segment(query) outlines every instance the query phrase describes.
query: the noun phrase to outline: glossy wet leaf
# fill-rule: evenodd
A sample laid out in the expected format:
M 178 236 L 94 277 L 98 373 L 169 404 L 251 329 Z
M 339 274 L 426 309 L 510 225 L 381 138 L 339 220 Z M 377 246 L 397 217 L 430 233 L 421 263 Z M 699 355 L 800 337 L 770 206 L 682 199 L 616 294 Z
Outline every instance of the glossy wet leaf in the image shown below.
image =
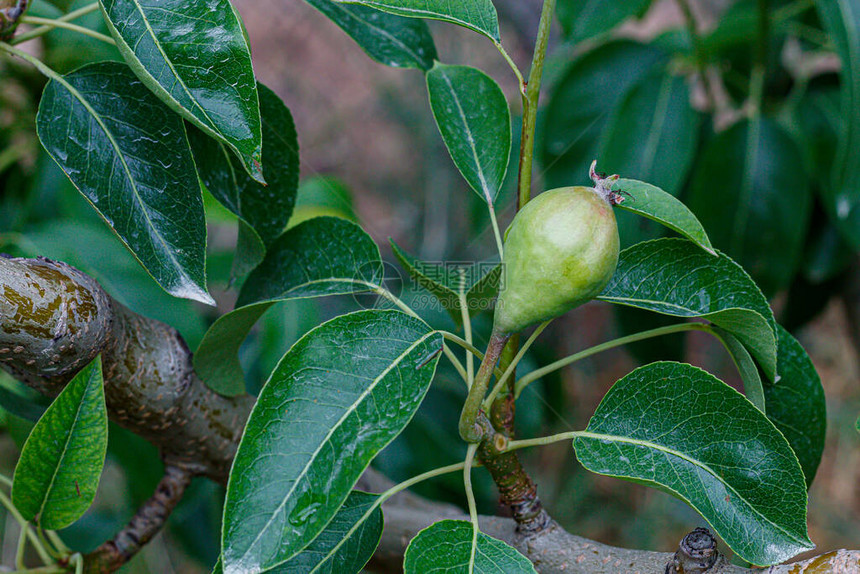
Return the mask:
M 841 75 L 842 115 L 847 126 L 841 135 L 832 177 L 833 185 L 824 190 L 825 202 L 834 220 L 847 240 L 856 248 L 860 248 L 860 55 L 860 35 L 856 34 L 860 26 L 860 0 L 815 0 L 815 6 L 830 39 L 834 42 L 842 63 Z
M 735 390 L 704 371 L 686 364 L 663 362 L 642 366 L 617 382 L 602 400 L 583 435 L 574 439 L 576 454 L 582 464 L 591 471 L 656 487 L 687 502 L 708 521 L 720 537 L 743 559 L 757 565 L 768 565 L 781 562 L 814 547 L 807 535 L 806 518 L 807 496 L 803 473 L 793 452 L 783 436 L 764 415 Z
M 337 513 L 356 481 L 378 452 L 393 440 L 410 421 L 431 384 L 442 345 L 442 337 L 421 321 L 398 311 L 368 310 L 338 317 L 309 332 L 284 356 L 264 388 L 250 416 L 230 475 L 225 505 L 222 547 L 225 574 L 257 573 L 281 564 L 305 548 L 329 523 Z
M 588 169 L 594 158 L 600 161 L 599 152 L 611 118 L 627 93 L 658 66 L 666 62 L 667 57 L 659 48 L 624 40 L 601 45 L 577 58 L 567 69 L 559 81 L 547 105 L 544 123 L 544 137 L 540 157 L 546 171 L 547 188 L 584 184 L 588 181 Z
M 759 410 L 767 415 L 766 402 L 762 381 L 758 369 L 749 352 L 737 338 L 719 327 L 715 327 L 714 331 L 725 347 L 735 364 L 744 386 L 744 393 L 748 400 L 754 404 Z
M 104 463 L 107 445 L 108 421 L 104 395 L 101 361 L 98 357 L 80 371 L 58 396 L 37 423 L 27 439 L 16 467 L 12 492 L 13 502 L 27 520 L 36 520 L 44 529 L 57 530 L 70 525 L 83 515 L 94 499 Z
M 420 19 L 408 18 L 391 14 L 366 6 L 346 4 L 332 0 L 305 0 L 312 6 L 328 17 L 345 32 L 373 59 L 388 66 L 404 68 L 416 68 L 426 71 L 433 67 L 437 54 L 433 38 L 426 23 Z
M 460 290 L 464 292 L 470 317 L 492 308 L 493 301 L 498 293 L 503 271 L 502 266 L 497 262 L 483 262 L 469 265 L 444 262 L 427 262 L 421 261 L 410 255 L 390 240 L 392 252 L 415 283 L 433 294 L 442 306 L 459 325 L 462 321 L 460 301 Z
M 259 91 L 263 136 L 263 174 L 267 183 L 263 185 L 251 178 L 244 170 L 238 159 L 221 143 L 194 129 L 188 133 L 200 177 L 206 187 L 219 202 L 240 218 L 246 224 L 240 231 L 235 261 L 242 261 L 241 267 L 236 268 L 237 274 L 255 267 L 262 259 L 268 246 L 284 231 L 293 211 L 299 179 L 299 145 L 295 126 L 290 111 L 273 91 L 260 84 Z
M 160 285 L 174 296 L 214 304 L 206 289 L 205 268 L 206 227 L 199 183 L 182 120 L 153 95 L 125 65 L 117 63 L 90 64 L 46 85 L 37 117 L 37 133 L 44 147 L 77 188 L 92 204 Z
M 422 574 L 430 572 L 441 574 L 535 574 L 536 571 L 531 561 L 506 543 L 479 532 L 473 558 L 473 526 L 469 521 L 449 520 L 441 520 L 424 529 L 410 542 L 404 557 L 404 574 Z
M 606 2 L 602 0 L 559 0 L 556 7 L 558 18 L 566 36 L 570 41 L 579 42 L 607 32 L 631 17 L 641 17 L 651 4 L 651 0 L 626 0 L 622 2 Z
M 825 444 L 827 420 L 825 394 L 818 374 L 809 356 L 797 340 L 781 325 L 777 325 L 778 343 L 778 367 L 779 379 L 776 384 L 766 384 L 764 390 L 768 417 L 787 439 L 799 460 L 805 474 L 807 485 L 812 483 L 821 460 Z
M 504 94 L 494 80 L 475 67 L 436 64 L 426 75 L 430 103 L 434 117 L 446 146 L 456 166 L 474 191 L 489 204 L 493 204 L 504 181 L 510 157 L 511 145 L 511 121 L 509 108 Z
M 495 41 L 499 41 L 499 28 L 497 12 L 491 0 L 338 0 L 343 3 L 359 4 L 371 7 L 397 15 L 416 18 L 436 19 L 466 27 L 472 30 L 485 35 Z
M 193 357 L 195 371 L 210 388 L 224 395 L 233 396 L 245 393 L 244 377 L 238 357 L 239 348 L 255 323 L 272 304 L 285 300 L 362 292 L 370 289 L 366 283 L 380 281 L 382 276 L 382 264 L 378 248 L 371 238 L 356 224 L 337 217 L 319 217 L 307 221 L 289 230 L 272 244 L 265 259 L 247 279 L 240 293 L 235 310 L 222 316 L 210 327 Z
M 714 257 L 688 240 L 665 238 L 642 243 L 621 251 L 617 271 L 606 288 L 598 298 L 605 301 L 649 310 L 666 315 L 705 318 L 737 337 L 755 356 L 771 379 L 776 376 L 777 353 L 774 317 L 767 301 L 743 269 L 724 254 Z
M 171 108 L 211 136 L 219 139 L 239 155 L 246 170 L 256 179 L 262 182 L 261 161 L 262 136 L 257 88 L 251 61 L 250 50 L 239 15 L 228 0 L 100 0 L 107 23 L 122 55 L 143 83 Z
M 725 252 L 744 267 L 768 295 L 787 287 L 799 265 L 811 211 L 812 195 L 801 152 L 790 136 L 769 119 L 737 124 L 709 141 L 694 172 L 687 203 L 707 230 L 715 247 Z
M 340 574 L 359 573 L 370 559 L 378 546 L 383 527 L 382 512 L 378 504 L 379 495 L 357 491 L 352 491 L 346 501 L 325 529 L 312 541 L 308 547 L 286 563 L 267 571 L 267 574 Z M 212 574 L 223 574 L 220 559 Z
M 686 237 L 711 254 L 716 255 L 709 238 L 702 225 L 691 211 L 680 201 L 672 195 L 653 185 L 639 181 L 625 179 L 621 179 L 612 186 L 614 190 L 626 192 L 625 200 L 616 207 L 656 221 Z

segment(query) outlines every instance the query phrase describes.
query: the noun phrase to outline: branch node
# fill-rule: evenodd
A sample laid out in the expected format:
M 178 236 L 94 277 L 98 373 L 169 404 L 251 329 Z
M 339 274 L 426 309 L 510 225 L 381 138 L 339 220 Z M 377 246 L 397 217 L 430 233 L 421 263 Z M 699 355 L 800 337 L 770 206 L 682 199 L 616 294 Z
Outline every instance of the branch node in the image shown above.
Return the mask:
M 710 570 L 716 563 L 720 555 L 717 549 L 717 541 L 708 529 L 700 527 L 687 534 L 681 541 L 678 550 L 667 565 L 664 574 L 703 574 Z

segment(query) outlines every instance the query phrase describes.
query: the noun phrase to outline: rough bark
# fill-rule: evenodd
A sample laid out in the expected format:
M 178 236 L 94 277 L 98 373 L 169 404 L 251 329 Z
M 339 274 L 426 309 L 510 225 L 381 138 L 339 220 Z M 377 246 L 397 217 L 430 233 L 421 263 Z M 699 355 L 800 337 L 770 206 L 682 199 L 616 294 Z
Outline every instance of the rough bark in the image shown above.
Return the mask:
M 249 397 L 225 398 L 208 389 L 192 371 L 191 353 L 177 332 L 165 324 L 136 315 L 109 297 L 95 280 L 63 263 L 42 259 L 16 259 L 0 257 L 0 365 L 20 380 L 50 396 L 56 395 L 78 370 L 100 353 L 104 364 L 106 400 L 111 419 L 154 443 L 161 451 L 168 471 L 154 494 L 126 528 L 101 548 L 102 552 L 88 565 L 88 571 L 111 572 L 157 532 L 182 494 L 191 475 L 202 475 L 224 484 L 253 400 Z M 481 517 L 484 532 L 509 543 L 529 557 L 543 574 L 663 572 L 675 554 L 614 548 L 570 534 L 550 519 L 546 529 L 523 533 L 515 520 L 497 517 Z M 373 565 L 397 571 L 409 540 L 420 530 L 443 518 L 467 519 L 458 508 L 426 500 L 407 492 L 394 496 L 385 506 L 385 530 Z M 838 551 L 796 565 L 772 567 L 768 572 L 797 574 L 819 572 L 860 573 L 860 552 Z M 392 484 L 383 477 L 369 470 L 357 487 L 378 493 Z M 707 572 L 717 574 L 749 572 L 720 560 Z
M 253 402 L 251 397 L 225 398 L 208 389 L 193 372 L 190 350 L 176 330 L 160 322 L 139 316 L 110 298 L 94 279 L 63 263 L 44 259 L 0 259 L 0 365 L 18 379 L 46 395 L 56 396 L 76 372 L 101 353 L 103 363 L 106 402 L 111 420 L 147 439 L 158 447 L 166 464 L 180 465 L 225 485 L 244 424 Z

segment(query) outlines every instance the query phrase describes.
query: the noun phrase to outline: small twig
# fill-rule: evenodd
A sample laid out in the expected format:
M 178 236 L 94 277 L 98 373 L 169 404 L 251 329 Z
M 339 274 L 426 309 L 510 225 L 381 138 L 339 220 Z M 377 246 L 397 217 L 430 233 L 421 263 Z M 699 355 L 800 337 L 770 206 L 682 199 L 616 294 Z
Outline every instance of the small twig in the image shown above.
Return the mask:
M 113 538 L 85 557 L 85 571 L 93 574 L 114 572 L 129 560 L 163 528 L 168 518 L 181 499 L 195 473 L 185 467 L 166 465 L 164 474 L 152 496 L 141 507 L 125 528 Z

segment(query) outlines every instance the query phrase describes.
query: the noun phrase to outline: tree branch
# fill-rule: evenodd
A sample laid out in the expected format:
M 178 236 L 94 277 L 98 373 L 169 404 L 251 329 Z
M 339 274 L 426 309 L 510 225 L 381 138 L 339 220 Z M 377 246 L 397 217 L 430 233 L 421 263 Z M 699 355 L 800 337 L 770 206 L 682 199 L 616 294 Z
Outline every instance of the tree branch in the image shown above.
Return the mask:
M 0 257 L 0 366 L 38 391 L 55 397 L 78 370 L 101 353 L 104 367 L 106 399 L 110 418 L 158 446 L 166 463 L 165 475 L 155 493 L 124 530 L 89 557 L 88 571 L 108 572 L 118 567 L 158 532 L 183 493 L 192 476 L 202 475 L 224 484 L 247 417 L 253 403 L 252 397 L 225 398 L 208 389 L 193 372 L 190 352 L 178 333 L 167 325 L 136 315 L 109 297 L 94 279 L 63 263 L 42 259 L 16 259 Z M 662 573 L 675 554 L 614 548 L 573 535 L 550 519 L 547 527 L 537 532 L 521 532 L 513 519 L 481 516 L 482 531 L 507 542 L 528 556 L 542 574 L 596 574 L 625 572 Z M 469 519 L 460 509 L 403 492 L 384 504 L 385 530 L 373 565 L 398 571 L 406 548 L 413 535 L 441 518 Z M 860 573 L 860 552 L 838 551 L 789 566 L 778 566 L 767 571 L 773 574 L 825 572 Z M 392 483 L 370 469 L 356 487 L 380 493 Z M 709 574 L 733 574 L 751 571 L 718 561 Z
M 56 396 L 78 371 L 98 355 L 102 354 L 106 403 L 111 420 L 145 438 L 158 447 L 166 464 L 180 465 L 195 473 L 225 484 L 244 424 L 253 404 L 253 397 L 225 398 L 207 388 L 193 372 L 190 350 L 176 330 L 160 322 L 139 316 L 110 298 L 94 279 L 63 263 L 44 259 L 0 259 L 0 365 L 18 379 L 46 395 Z

